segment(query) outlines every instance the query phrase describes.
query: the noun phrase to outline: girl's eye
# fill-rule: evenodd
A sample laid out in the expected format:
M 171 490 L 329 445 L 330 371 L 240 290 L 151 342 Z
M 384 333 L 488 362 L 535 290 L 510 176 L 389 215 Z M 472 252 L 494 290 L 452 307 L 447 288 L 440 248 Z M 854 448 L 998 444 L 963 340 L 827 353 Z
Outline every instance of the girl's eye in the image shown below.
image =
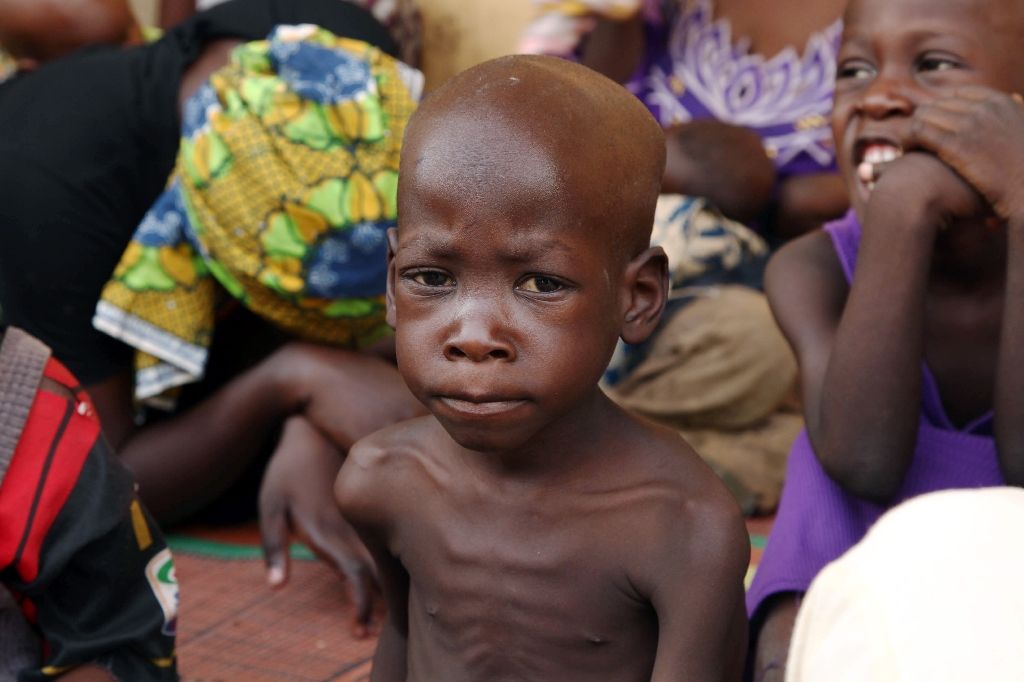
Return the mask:
M 837 70 L 837 79 L 863 79 L 872 77 L 874 74 L 874 68 L 869 64 L 862 60 L 846 60 L 839 64 Z
M 443 272 L 432 270 L 414 272 L 409 275 L 411 279 L 418 284 L 430 287 L 445 287 L 454 285 L 454 279 Z
M 927 56 L 919 60 L 918 65 L 919 70 L 924 71 L 944 71 L 959 68 L 959 63 L 955 60 L 947 57 L 939 56 Z
M 522 281 L 517 287 L 521 290 L 532 293 L 552 293 L 560 290 L 564 287 L 561 282 L 553 278 L 544 276 L 531 276 Z

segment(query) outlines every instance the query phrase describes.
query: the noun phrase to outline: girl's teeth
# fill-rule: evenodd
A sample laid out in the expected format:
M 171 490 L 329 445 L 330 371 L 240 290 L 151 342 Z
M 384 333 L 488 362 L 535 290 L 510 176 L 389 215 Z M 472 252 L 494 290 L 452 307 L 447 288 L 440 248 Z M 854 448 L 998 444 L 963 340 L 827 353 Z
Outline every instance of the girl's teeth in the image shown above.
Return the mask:
M 874 179 L 874 173 L 873 164 L 867 161 L 864 161 L 858 165 L 857 171 L 859 179 L 866 184 L 871 183 Z
M 890 162 L 898 158 L 902 155 L 902 151 L 895 147 L 887 145 L 874 145 L 867 148 L 864 153 L 863 161 L 873 164 L 878 164 Z

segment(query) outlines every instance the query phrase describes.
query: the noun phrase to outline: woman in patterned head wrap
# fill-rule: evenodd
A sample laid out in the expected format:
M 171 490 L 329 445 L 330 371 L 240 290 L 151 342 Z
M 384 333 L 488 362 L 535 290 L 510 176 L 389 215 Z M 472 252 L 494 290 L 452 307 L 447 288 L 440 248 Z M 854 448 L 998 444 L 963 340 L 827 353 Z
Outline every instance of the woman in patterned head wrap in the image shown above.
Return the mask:
M 419 94 L 420 75 L 394 58 L 396 47 L 384 28 L 361 8 L 335 0 L 233 0 L 194 17 L 152 44 L 127 50 L 101 49 L 65 58 L 0 86 L 1 155 L 0 306 L 7 322 L 21 326 L 46 342 L 90 390 L 106 435 L 138 479 L 143 500 L 165 521 L 187 517 L 219 497 L 256 461 L 287 420 L 282 443 L 263 479 L 261 502 L 272 582 L 283 580 L 288 528 L 298 531 L 351 580 L 362 618 L 368 615 L 370 560 L 333 507 L 331 488 L 343 452 L 356 438 L 419 410 L 391 363 L 381 304 L 384 288 L 384 231 L 395 219 L 395 172 L 403 128 Z M 175 410 L 167 417 L 137 417 L 137 398 L 175 398 L 167 390 L 185 386 Z

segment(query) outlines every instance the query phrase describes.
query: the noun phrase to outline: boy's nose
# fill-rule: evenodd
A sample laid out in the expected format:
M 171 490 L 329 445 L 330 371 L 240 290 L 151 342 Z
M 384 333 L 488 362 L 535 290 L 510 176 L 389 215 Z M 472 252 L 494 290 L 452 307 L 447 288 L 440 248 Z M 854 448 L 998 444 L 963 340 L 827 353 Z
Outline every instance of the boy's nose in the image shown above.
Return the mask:
M 479 317 L 463 318 L 457 328 L 447 339 L 444 346 L 444 355 L 447 360 L 452 361 L 468 360 L 474 362 L 483 362 L 491 360 L 510 361 L 516 358 L 515 346 L 506 338 L 500 335 L 491 320 Z
M 892 79 L 880 77 L 874 81 L 864 93 L 857 106 L 860 111 L 870 117 L 880 119 L 895 115 L 909 116 L 914 112 L 915 104 L 911 95 L 903 85 Z

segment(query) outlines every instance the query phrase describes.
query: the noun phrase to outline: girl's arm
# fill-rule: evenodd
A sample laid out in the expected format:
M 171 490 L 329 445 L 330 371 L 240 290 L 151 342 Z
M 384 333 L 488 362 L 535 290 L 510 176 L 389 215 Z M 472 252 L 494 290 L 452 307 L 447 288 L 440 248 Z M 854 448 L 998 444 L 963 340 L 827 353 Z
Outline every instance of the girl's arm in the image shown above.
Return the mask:
M 976 202 L 976 196 L 947 166 L 932 156 L 913 152 L 895 161 L 875 187 L 866 211 L 856 273 L 848 294 L 840 267 L 826 233 L 813 233 L 783 249 L 770 265 L 765 282 L 774 313 L 796 352 L 800 366 L 807 428 L 818 458 L 831 477 L 850 493 L 872 500 L 888 500 L 900 487 L 915 448 L 920 409 L 921 367 L 924 355 L 925 298 L 936 232 L 948 214 L 965 212 L 954 202 Z
M 1008 263 L 1005 298 L 995 392 L 995 435 L 1000 464 L 1007 483 L 1018 486 L 1024 485 L 1024 217 L 1008 222 Z

